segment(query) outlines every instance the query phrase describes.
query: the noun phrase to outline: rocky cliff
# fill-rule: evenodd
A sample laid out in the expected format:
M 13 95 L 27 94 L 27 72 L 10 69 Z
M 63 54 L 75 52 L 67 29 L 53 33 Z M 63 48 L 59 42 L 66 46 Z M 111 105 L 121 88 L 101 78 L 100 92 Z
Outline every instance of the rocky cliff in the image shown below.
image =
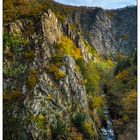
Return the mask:
M 136 7 L 129 7 L 124 9 L 108 11 L 98 8 L 78 8 L 68 15 L 63 15 L 65 19 L 64 21 L 53 9 L 50 8 L 42 12 L 42 14 L 30 17 L 26 17 L 4 24 L 4 139 L 7 140 L 11 139 L 24 140 L 30 139 L 39 140 L 43 140 L 50 139 L 54 140 L 59 139 L 79 140 L 86 139 L 101 139 L 101 135 L 100 131 L 102 119 L 100 113 L 97 111 L 102 104 L 101 100 L 95 106 L 95 110 L 91 105 L 90 96 L 85 85 L 86 85 L 86 81 L 81 72 L 78 63 L 81 58 L 87 66 L 91 61 L 95 62 L 99 59 L 99 55 L 106 57 L 119 53 L 126 55 L 131 54 L 136 48 Z M 96 96 L 102 99 L 100 94 L 96 92 Z M 113 66 L 113 62 L 108 64 Z

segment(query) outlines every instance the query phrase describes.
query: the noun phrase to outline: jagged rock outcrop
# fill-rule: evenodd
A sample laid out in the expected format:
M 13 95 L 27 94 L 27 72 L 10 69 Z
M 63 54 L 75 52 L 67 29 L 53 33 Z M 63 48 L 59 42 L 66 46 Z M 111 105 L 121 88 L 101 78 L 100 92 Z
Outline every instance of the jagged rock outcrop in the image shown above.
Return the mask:
M 56 84 L 56 83 L 47 73 L 43 72 L 40 76 L 39 81 L 36 85 L 32 91 L 27 97 L 24 102 L 27 112 L 27 116 L 31 115 L 35 117 L 42 116 L 45 118 L 46 122 L 45 126 L 49 128 L 51 126 L 56 126 L 57 124 L 58 119 L 62 121 L 66 125 L 67 129 L 70 129 L 71 121 L 71 120 L 77 112 L 83 112 L 81 111 L 87 112 L 88 110 L 88 105 L 85 88 L 83 84 L 83 81 L 81 76 L 77 70 L 76 68 L 75 61 L 70 57 L 65 56 L 63 59 L 64 65 L 59 69 L 64 72 L 66 76 L 58 81 L 60 82 Z M 33 123 L 28 126 L 29 131 L 31 132 L 34 139 L 42 139 L 44 132 L 45 134 L 44 130 L 38 130 L 40 129 L 37 122 L 31 122 Z M 90 118 L 86 118 L 89 120 L 90 122 Z
M 45 36 L 51 44 L 58 42 L 59 42 L 59 40 L 62 34 L 61 30 L 61 26 L 58 22 L 58 20 L 53 12 L 52 12 L 49 8 L 48 13 L 44 13 L 41 18 L 42 30 L 44 38 Z

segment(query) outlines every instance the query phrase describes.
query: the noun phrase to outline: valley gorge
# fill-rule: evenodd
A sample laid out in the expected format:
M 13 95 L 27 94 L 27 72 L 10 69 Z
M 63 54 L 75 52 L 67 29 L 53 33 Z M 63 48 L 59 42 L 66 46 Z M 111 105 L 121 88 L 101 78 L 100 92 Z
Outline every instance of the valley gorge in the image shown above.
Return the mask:
M 51 0 L 41 1 L 37 0 L 16 2 L 18 1 L 5 0 L 4 5 L 3 44 L 3 137 L 4 140 L 107 140 L 137 140 L 137 7 L 135 6 L 112 10 L 106 10 L 96 7 L 77 7 L 64 5 Z M 111 128 L 109 125 L 111 121 Z

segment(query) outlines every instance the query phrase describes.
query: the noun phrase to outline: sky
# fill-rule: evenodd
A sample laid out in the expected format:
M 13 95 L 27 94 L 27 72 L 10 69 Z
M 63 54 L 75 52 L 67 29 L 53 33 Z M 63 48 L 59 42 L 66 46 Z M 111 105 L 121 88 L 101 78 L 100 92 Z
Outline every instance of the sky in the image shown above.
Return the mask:
M 54 1 L 59 2 L 65 4 L 77 6 L 88 6 L 97 7 L 101 7 L 105 9 L 115 9 L 124 7 L 128 6 L 135 5 L 137 4 L 137 0 L 56 0 Z

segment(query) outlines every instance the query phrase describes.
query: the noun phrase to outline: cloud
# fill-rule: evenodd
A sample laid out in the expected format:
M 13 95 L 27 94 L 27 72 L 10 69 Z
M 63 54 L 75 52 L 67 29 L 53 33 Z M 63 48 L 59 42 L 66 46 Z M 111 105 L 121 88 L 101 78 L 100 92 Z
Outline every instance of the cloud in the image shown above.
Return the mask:
M 137 4 L 136 0 L 55 0 L 55 1 L 65 4 L 79 6 L 91 6 L 96 7 L 94 6 L 101 7 L 107 9 L 112 9 L 121 8 L 126 6 L 135 5 Z

